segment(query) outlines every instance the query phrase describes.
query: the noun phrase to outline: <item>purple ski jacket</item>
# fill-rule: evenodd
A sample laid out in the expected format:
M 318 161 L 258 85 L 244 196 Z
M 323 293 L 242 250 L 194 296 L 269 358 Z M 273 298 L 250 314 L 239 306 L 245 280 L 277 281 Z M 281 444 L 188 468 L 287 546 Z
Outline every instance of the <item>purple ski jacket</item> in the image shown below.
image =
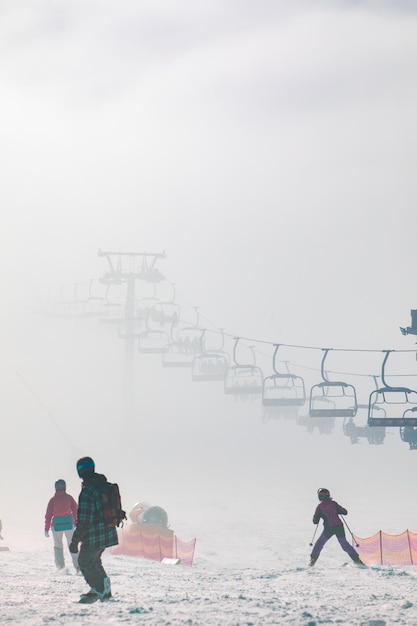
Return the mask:
M 343 522 L 338 516 L 338 514 L 346 515 L 348 513 L 346 509 L 334 501 L 329 499 L 330 500 L 324 500 L 320 502 L 315 511 L 313 518 L 313 523 L 317 525 L 322 517 L 325 527 L 343 526 Z

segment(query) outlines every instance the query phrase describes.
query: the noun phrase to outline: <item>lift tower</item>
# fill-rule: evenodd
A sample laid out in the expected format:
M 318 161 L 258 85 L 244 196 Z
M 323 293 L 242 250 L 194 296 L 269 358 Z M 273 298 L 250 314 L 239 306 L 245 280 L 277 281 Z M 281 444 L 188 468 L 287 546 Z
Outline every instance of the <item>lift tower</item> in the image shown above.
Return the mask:
M 135 315 L 136 280 L 153 283 L 157 283 L 165 280 L 164 277 L 156 267 L 157 260 L 166 257 L 165 251 L 160 253 L 138 252 L 121 252 L 103 251 L 99 249 L 98 256 L 106 258 L 108 263 L 108 270 L 99 281 L 107 285 L 119 285 L 126 284 L 126 299 L 123 322 L 124 330 L 122 334 L 125 344 L 125 353 L 123 383 L 123 410 L 122 417 L 123 425 L 129 433 L 134 424 L 135 410 Z

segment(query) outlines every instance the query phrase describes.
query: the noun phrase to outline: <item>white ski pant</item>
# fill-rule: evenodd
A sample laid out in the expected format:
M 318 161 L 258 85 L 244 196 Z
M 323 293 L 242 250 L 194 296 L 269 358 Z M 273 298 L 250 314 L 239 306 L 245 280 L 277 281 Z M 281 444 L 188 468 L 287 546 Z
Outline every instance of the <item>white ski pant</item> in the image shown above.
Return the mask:
M 69 529 L 71 530 L 59 531 L 52 530 L 53 537 L 54 541 L 54 553 L 56 568 L 61 569 L 65 567 L 65 563 L 63 545 L 63 538 L 65 534 L 68 547 L 71 542 L 74 529 Z M 74 554 L 70 553 L 72 558 L 73 564 L 76 569 L 79 569 L 78 562 L 78 553 Z

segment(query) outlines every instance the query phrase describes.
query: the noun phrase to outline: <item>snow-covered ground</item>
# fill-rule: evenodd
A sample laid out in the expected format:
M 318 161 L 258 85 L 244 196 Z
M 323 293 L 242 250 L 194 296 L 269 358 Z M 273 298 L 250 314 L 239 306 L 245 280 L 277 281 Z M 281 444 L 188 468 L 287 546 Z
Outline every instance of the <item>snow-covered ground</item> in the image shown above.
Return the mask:
M 241 460 L 247 458 L 244 447 L 235 455 L 225 427 L 216 458 L 198 447 L 181 471 L 182 463 L 172 464 L 172 474 L 166 471 L 172 460 L 166 453 L 160 476 L 154 471 L 144 480 L 149 457 L 137 462 L 137 474 L 148 499 L 157 494 L 155 503 L 166 507 L 170 525 L 182 540 L 197 539 L 194 563 L 192 567 L 166 565 L 132 557 L 105 554 L 104 563 L 112 582 L 113 601 L 86 606 L 78 604 L 79 595 L 88 589 L 82 577 L 74 574 L 67 555 L 68 573 L 64 575 L 55 572 L 51 539 L 44 539 L 42 531 L 42 502 L 39 506 L 38 529 L 28 531 L 23 520 L 11 523 L 10 514 L 3 519 L 3 536 L 11 551 L 0 553 L 0 567 L 2 584 L 0 623 L 33 625 L 48 624 L 64 625 L 81 624 L 218 625 L 283 624 L 343 624 L 378 626 L 394 624 L 417 624 L 416 567 L 384 567 L 364 569 L 353 566 L 334 538 L 328 543 L 315 567 L 307 567 L 314 527 L 311 518 L 317 503 L 316 488 L 324 485 L 330 488 L 336 500 L 348 508 L 347 523 L 359 537 L 369 536 L 381 528 L 391 533 L 399 533 L 407 527 L 415 531 L 417 524 L 413 499 L 405 496 L 410 491 L 404 476 L 413 476 L 415 456 L 393 433 L 383 446 L 351 445 L 338 426 L 333 435 L 310 434 L 291 421 L 262 422 L 242 415 L 240 425 L 251 434 L 252 456 L 250 464 Z M 126 508 L 132 505 L 128 483 L 120 480 Z M 212 427 L 217 429 L 224 417 L 213 418 Z M 184 470 L 194 467 L 192 479 Z M 109 478 L 117 479 L 114 468 Z
M 30 549 L 15 547 L 8 553 L 1 553 L 0 567 L 2 583 L 0 623 L 33 625 L 50 624 L 62 625 L 83 624 L 213 625 L 296 624 L 312 626 L 316 624 L 348 624 L 376 626 L 395 623 L 409 625 L 417 623 L 417 608 L 415 596 L 417 570 L 412 567 L 387 567 L 364 569 L 351 565 L 343 566 L 346 560 L 336 544 L 328 547 L 315 568 L 306 567 L 307 544 L 300 542 L 300 527 L 286 532 L 263 528 L 261 534 L 255 534 L 256 528 L 242 525 L 236 528 L 231 547 L 226 532 L 218 542 L 216 550 L 203 540 L 199 543 L 193 568 L 171 566 L 125 556 L 105 555 L 105 567 L 112 580 L 114 597 L 112 601 L 87 606 L 78 604 L 78 596 L 87 589 L 84 580 L 69 567 L 67 574 L 57 574 L 53 566 L 51 548 L 39 541 Z M 266 531 L 275 533 L 270 537 Z
M 42 422 L 11 405 L 25 429 L 25 441 L 37 441 L 37 446 L 24 445 L 11 417 L 5 422 L 3 460 L 10 470 L 3 472 L 1 512 L 4 541 L 11 551 L 0 552 L 1 596 L 0 623 L 35 625 L 128 624 L 175 625 L 329 624 L 381 626 L 385 624 L 417 624 L 416 587 L 417 569 L 413 566 L 360 569 L 351 563 L 334 538 L 326 545 L 314 569 L 308 566 L 314 529 L 312 522 L 319 487 L 330 488 L 333 498 L 348 509 L 347 524 L 358 537 L 367 537 L 380 530 L 394 534 L 417 529 L 417 518 L 412 485 L 417 454 L 400 440 L 397 429 L 388 430 L 384 445 L 352 444 L 337 419 L 332 433 L 322 435 L 296 423 L 294 419 L 261 420 L 259 402 L 237 402 L 224 396 L 222 386 L 193 385 L 182 372 L 159 380 L 166 393 L 157 393 L 143 381 L 136 435 L 128 440 L 107 414 L 108 431 L 99 429 L 94 439 L 75 414 L 65 427 L 80 444 L 80 450 L 70 449 L 54 425 L 45 424 L 50 436 L 44 434 Z M 77 497 L 81 485 L 75 470 L 76 459 L 84 453 L 95 457 L 97 470 L 120 485 L 124 507 L 128 511 L 141 499 L 166 508 L 170 526 L 182 540 L 197 539 L 193 567 L 171 566 L 131 557 L 105 554 L 105 567 L 112 581 L 113 601 L 86 606 L 78 604 L 79 595 L 87 590 L 85 582 L 70 569 L 65 576 L 54 571 L 52 539 L 43 537 L 43 519 L 56 477 L 66 478 L 68 492 Z M 25 401 L 16 384 L 17 407 Z M 143 374 L 157 376 L 148 367 Z

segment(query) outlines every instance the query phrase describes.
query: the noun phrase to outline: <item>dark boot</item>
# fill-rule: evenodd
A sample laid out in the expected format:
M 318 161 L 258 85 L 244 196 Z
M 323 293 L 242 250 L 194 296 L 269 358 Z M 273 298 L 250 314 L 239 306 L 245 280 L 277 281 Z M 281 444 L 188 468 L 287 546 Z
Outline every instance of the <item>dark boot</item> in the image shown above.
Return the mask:
M 356 555 L 356 557 L 352 557 L 352 559 L 356 564 L 361 565 L 365 565 L 360 558 L 359 555 Z

